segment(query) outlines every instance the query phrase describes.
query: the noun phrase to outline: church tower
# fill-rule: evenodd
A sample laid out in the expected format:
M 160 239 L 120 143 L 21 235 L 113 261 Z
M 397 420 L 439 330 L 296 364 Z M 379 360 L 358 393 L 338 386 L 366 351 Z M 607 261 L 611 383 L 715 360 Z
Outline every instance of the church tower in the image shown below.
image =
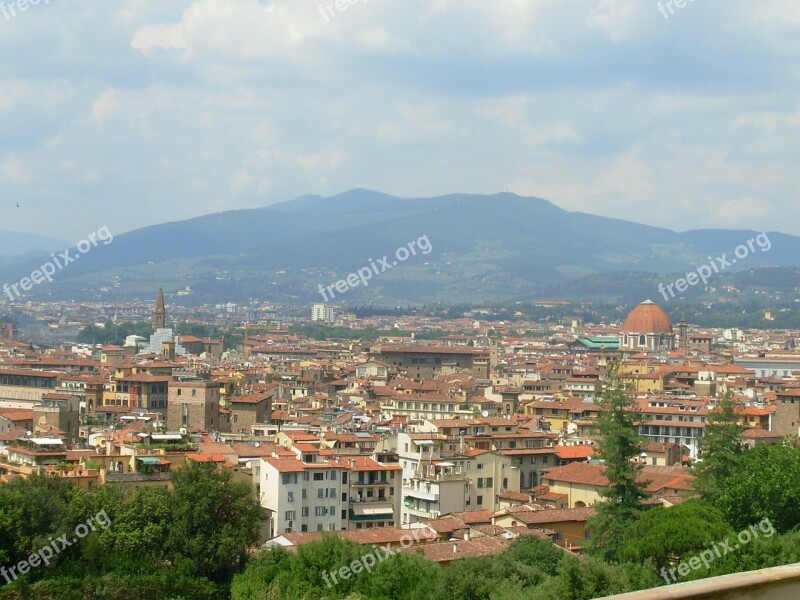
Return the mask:
M 163 289 L 160 287 L 157 299 L 154 314 L 153 325 L 156 330 L 166 328 L 166 312 L 163 293 Z
M 685 316 L 683 313 L 680 321 L 679 326 L 678 347 L 681 349 L 688 349 L 688 325 L 685 318 Z

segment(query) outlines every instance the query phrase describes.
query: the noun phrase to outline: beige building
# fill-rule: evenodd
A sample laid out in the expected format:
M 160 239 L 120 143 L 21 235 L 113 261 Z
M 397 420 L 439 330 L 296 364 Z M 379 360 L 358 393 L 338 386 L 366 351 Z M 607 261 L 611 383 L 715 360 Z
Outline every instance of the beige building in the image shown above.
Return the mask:
M 232 433 L 251 433 L 251 429 L 254 425 L 265 424 L 269 424 L 272 413 L 272 404 L 273 394 L 271 393 L 252 393 L 238 396 L 234 396 L 227 399 L 229 409 L 231 414 L 230 421 L 230 428 Z
M 214 382 L 172 382 L 169 389 L 167 416 L 167 429 L 174 431 L 181 429 L 189 431 L 224 431 L 220 421 L 220 392 L 221 384 Z

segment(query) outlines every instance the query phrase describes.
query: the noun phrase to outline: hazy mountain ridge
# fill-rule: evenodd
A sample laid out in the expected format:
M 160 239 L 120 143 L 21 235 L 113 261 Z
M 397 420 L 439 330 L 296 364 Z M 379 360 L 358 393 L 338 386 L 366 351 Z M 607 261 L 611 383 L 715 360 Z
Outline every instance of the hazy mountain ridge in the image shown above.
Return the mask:
M 159 285 L 176 290 L 189 285 L 195 292 L 186 299 L 195 302 L 265 298 L 277 301 L 309 302 L 320 299 L 318 284 L 327 285 L 425 235 L 433 248 L 428 255 L 417 254 L 391 270 L 374 277 L 367 288 L 357 286 L 333 301 L 382 303 L 485 302 L 536 298 L 543 294 L 583 295 L 591 282 L 604 297 L 618 272 L 686 273 L 709 261 L 707 256 L 732 255 L 734 248 L 759 232 L 721 230 L 675 231 L 586 213 L 566 211 L 546 200 L 505 193 L 491 195 L 453 194 L 431 198 L 400 198 L 359 188 L 333 197 L 303 196 L 295 200 L 256 209 L 226 211 L 182 221 L 156 225 L 116 236 L 112 244 L 99 246 L 57 274 L 57 281 L 34 287 L 29 297 L 130 299 L 150 296 Z M 767 266 L 800 267 L 800 237 L 770 232 L 771 250 L 763 253 L 758 249 L 736 266 L 749 269 Z M 0 278 L 14 283 L 40 265 L 49 255 L 0 262 Z

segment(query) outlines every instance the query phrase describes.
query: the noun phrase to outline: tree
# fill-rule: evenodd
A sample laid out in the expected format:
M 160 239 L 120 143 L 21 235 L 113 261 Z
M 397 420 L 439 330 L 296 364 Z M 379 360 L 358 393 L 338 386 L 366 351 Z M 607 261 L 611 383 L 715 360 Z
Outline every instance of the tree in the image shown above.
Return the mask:
M 433 600 L 448 596 L 453 597 L 451 589 L 445 594 L 445 589 L 442 585 L 442 575 L 441 568 L 435 563 L 412 551 L 400 553 L 379 563 L 371 575 L 364 580 L 363 588 L 367 598 L 401 600 Z
M 214 464 L 193 462 L 173 474 L 172 520 L 167 541 L 167 548 L 178 571 L 189 576 L 204 576 L 214 582 L 228 581 L 245 563 L 247 548 L 252 546 L 258 539 L 259 530 L 263 517 L 263 510 L 253 495 L 250 484 L 231 482 L 231 473 L 226 470 L 217 471 Z
M 557 576 L 550 578 L 525 597 L 534 600 L 586 600 L 650 588 L 658 586 L 660 581 L 656 569 L 650 564 L 608 564 L 595 557 L 588 557 L 583 560 L 569 560 L 562 563 Z
M 622 386 L 619 374 L 619 364 L 613 363 L 608 369 L 600 406 L 600 414 L 594 424 L 594 431 L 597 439 L 596 454 L 604 461 L 605 469 L 604 474 L 608 481 L 608 486 L 600 491 L 603 500 L 595 505 L 598 514 L 590 520 L 589 525 L 592 534 L 589 546 L 590 551 L 609 561 L 618 561 L 623 547 L 623 538 L 626 528 L 638 519 L 644 510 L 641 501 L 649 496 L 638 478 L 643 466 L 638 460 L 641 449 L 641 439 L 635 431 L 635 424 L 641 417 Z
M 788 445 L 772 446 L 762 445 L 739 455 L 724 481 L 724 485 L 714 505 L 725 515 L 727 521 L 738 531 L 760 522 L 768 518 L 778 532 L 787 532 L 800 525 L 800 449 Z
M 735 404 L 729 393 L 725 398 L 721 400 L 718 407 L 707 416 L 704 436 L 700 441 L 700 457 L 702 461 L 695 468 L 696 476 L 694 486 L 708 502 L 715 502 L 722 494 L 725 486 L 724 482 L 730 475 L 743 449 L 740 436 L 744 429 L 740 422 L 740 417 Z
M 639 563 L 648 559 L 652 560 L 657 568 L 662 567 L 705 549 L 707 544 L 721 540 L 734 532 L 726 522 L 723 513 L 713 506 L 701 500 L 695 499 L 670 508 L 651 508 L 636 522 L 626 529 L 621 559 Z

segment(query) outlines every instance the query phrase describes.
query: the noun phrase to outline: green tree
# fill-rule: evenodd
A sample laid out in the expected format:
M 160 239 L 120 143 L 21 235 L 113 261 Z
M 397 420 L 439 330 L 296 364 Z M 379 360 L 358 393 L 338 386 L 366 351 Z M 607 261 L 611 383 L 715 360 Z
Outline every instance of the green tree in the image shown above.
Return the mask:
M 800 525 L 800 449 L 787 445 L 772 446 L 762 445 L 741 454 L 725 479 L 723 489 L 715 503 L 725 516 L 727 521 L 738 531 L 768 518 L 778 532 L 787 532 Z
M 228 581 L 245 563 L 247 549 L 257 542 L 261 523 L 263 519 L 263 510 L 255 498 L 249 484 L 231 482 L 231 474 L 228 470 L 217 471 L 213 464 L 193 462 L 173 473 L 172 519 L 167 540 L 167 548 L 179 573 L 191 576 L 203 576 L 214 582 Z
M 623 387 L 619 377 L 618 364 L 612 364 L 607 371 L 605 385 L 600 404 L 600 413 L 594 424 L 594 432 L 597 440 L 596 455 L 604 461 L 604 473 L 609 486 L 601 490 L 602 501 L 595 504 L 598 514 L 590 520 L 589 526 L 592 533 L 589 545 L 590 551 L 609 561 L 618 561 L 622 551 L 624 533 L 628 526 L 635 522 L 645 510 L 641 501 L 648 497 L 643 483 L 638 480 L 643 465 L 637 460 L 641 450 L 641 439 L 636 432 L 635 424 L 641 417 Z
M 422 557 L 413 551 L 400 553 L 379 563 L 375 568 L 372 574 L 365 578 L 362 588 L 367 598 L 394 600 L 435 600 L 446 596 L 451 597 L 459 597 L 452 594 L 452 590 L 446 590 L 442 586 L 442 577 L 441 568 L 435 563 Z
M 701 500 L 695 499 L 670 508 L 651 508 L 636 522 L 629 526 L 625 533 L 621 560 L 640 563 L 650 558 L 658 568 L 680 560 L 684 557 L 695 554 L 705 548 L 706 544 L 722 540 L 733 532 L 721 512 L 713 506 Z
M 588 557 L 583 560 L 570 560 L 563 562 L 557 576 L 550 578 L 526 597 L 532 600 L 584 600 L 646 589 L 658 586 L 660 580 L 656 569 L 650 563 L 638 564 L 631 563 L 623 564 L 608 564 L 595 557 Z
M 721 400 L 717 409 L 709 413 L 706 419 L 704 437 L 700 439 L 700 456 L 701 460 L 695 468 L 696 478 L 694 482 L 694 486 L 708 502 L 715 502 L 724 491 L 725 481 L 729 476 L 743 450 L 740 436 L 744 429 L 740 422 L 740 415 L 729 393 L 725 398 Z

